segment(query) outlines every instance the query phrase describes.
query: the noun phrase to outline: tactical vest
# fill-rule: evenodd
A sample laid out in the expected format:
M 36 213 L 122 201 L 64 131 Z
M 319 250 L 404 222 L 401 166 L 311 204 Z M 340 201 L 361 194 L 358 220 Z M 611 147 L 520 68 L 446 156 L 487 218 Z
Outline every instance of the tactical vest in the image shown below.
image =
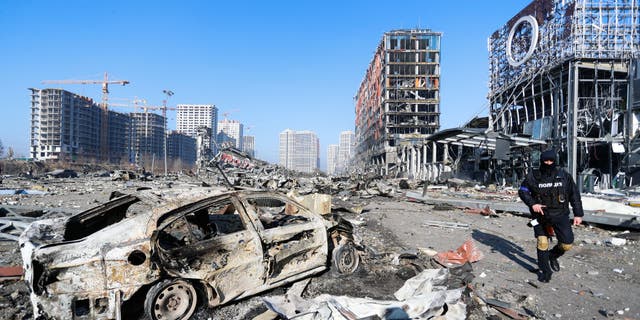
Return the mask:
M 537 192 L 536 199 L 540 203 L 546 206 L 544 210 L 546 214 L 553 216 L 563 214 L 569 212 L 569 205 L 567 197 L 567 183 L 565 171 L 556 169 L 553 175 L 544 175 L 538 170 L 534 170 L 533 174 L 535 179 Z

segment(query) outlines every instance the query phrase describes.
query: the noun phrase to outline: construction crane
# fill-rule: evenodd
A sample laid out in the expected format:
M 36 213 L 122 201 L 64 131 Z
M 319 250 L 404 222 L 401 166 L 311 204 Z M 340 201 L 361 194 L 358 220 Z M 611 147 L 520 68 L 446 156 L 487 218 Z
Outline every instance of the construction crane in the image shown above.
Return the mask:
M 222 113 L 225 122 L 228 121 L 228 116 L 232 113 L 237 112 L 235 111 L 239 111 L 239 109 L 232 109 L 234 110 L 230 110 Z
M 162 116 L 164 119 L 164 126 L 163 130 L 164 132 L 163 136 L 164 152 L 164 175 L 167 176 L 167 110 L 178 110 L 172 107 L 167 107 L 167 102 L 170 97 L 174 95 L 174 92 L 170 90 L 163 90 L 163 93 L 168 97 L 163 100 L 163 106 L 146 106 L 146 100 L 142 99 L 141 100 L 137 99 L 133 100 L 134 104 L 134 109 L 135 107 L 137 111 L 139 101 L 144 103 L 142 107 L 146 114 L 149 110 L 162 110 Z M 145 114 L 146 122 L 148 119 Z M 145 133 L 146 131 L 146 125 L 145 123 Z
M 167 172 L 166 160 L 167 142 L 166 140 L 167 110 L 178 110 L 174 107 L 170 107 L 166 106 L 167 100 L 163 100 L 163 106 L 149 106 L 145 104 L 147 103 L 146 99 L 140 99 L 136 97 L 130 102 L 133 102 L 133 106 L 126 104 L 119 104 L 109 103 L 110 106 L 114 106 L 134 108 L 134 112 L 137 113 L 138 112 L 138 108 L 142 109 L 145 114 L 144 118 L 145 122 L 144 136 L 145 140 L 148 139 L 148 123 L 149 119 L 147 113 L 148 115 L 149 110 L 162 110 L 162 116 L 164 119 L 164 127 L 163 125 L 164 136 L 163 140 L 165 157 L 165 176 Z M 173 94 L 171 91 L 165 90 L 169 92 L 171 93 L 164 92 L 169 96 Z
M 134 108 L 134 112 L 137 113 L 138 109 L 142 109 L 144 113 L 148 113 L 149 110 L 162 110 L 162 116 L 167 119 L 166 113 L 168 109 L 174 111 L 178 109 L 174 107 L 167 107 L 166 105 L 158 106 L 150 106 L 146 105 L 147 101 L 144 99 L 135 99 L 131 101 L 135 104 L 132 106 L 128 104 L 109 103 L 108 105 L 110 106 L 125 107 Z
M 45 80 L 41 82 L 44 84 L 102 84 L 102 100 L 101 107 L 102 111 L 101 120 L 100 147 L 101 159 L 106 161 L 109 154 L 108 137 L 108 104 L 109 84 L 119 84 L 123 86 L 131 83 L 127 80 L 109 80 L 108 73 L 105 71 L 103 80 Z

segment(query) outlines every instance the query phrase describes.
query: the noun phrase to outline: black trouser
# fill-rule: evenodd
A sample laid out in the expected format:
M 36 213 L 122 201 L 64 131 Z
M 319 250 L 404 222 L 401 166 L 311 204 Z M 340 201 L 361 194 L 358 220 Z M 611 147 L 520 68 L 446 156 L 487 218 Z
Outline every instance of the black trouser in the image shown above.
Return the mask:
M 537 251 L 538 265 L 543 274 L 543 277 L 548 281 L 552 272 L 550 264 L 550 260 L 553 265 L 554 270 L 559 271 L 559 266 L 557 259 L 570 247 L 574 240 L 574 236 L 568 212 L 566 214 L 551 216 L 534 215 L 540 224 L 534 226 L 534 234 L 537 239 Z M 559 242 L 549 252 L 549 238 L 555 235 Z
M 534 217 L 538 220 L 539 224 L 534 227 L 534 237 L 545 236 L 549 237 L 554 236 L 546 230 L 546 226 L 552 226 L 553 231 L 556 236 L 559 243 L 568 244 L 572 244 L 574 241 L 574 235 L 572 230 L 572 226 L 571 222 L 569 218 L 569 211 L 565 214 L 554 216 L 545 216 L 537 215 Z

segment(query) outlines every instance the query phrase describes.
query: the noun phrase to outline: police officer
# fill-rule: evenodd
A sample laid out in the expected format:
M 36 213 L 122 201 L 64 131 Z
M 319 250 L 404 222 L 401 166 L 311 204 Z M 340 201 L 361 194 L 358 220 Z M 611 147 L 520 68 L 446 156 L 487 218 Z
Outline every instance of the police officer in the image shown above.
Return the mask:
M 569 216 L 570 212 L 569 203 L 572 207 L 574 216 L 573 225 L 578 225 L 582 223 L 583 211 L 580 194 L 572 177 L 564 170 L 555 166 L 556 154 L 554 150 L 547 150 L 540 155 L 540 169 L 529 172 L 522 183 L 518 193 L 523 202 L 529 207 L 533 218 L 531 224 L 534 230 L 534 234 L 537 240 L 537 255 L 538 267 L 542 273 L 540 277 L 540 282 L 550 282 L 552 271 L 559 271 L 560 267 L 557 259 L 567 251 L 571 249 L 574 237 Z M 555 234 L 557 238 L 557 244 L 549 251 L 549 239 Z

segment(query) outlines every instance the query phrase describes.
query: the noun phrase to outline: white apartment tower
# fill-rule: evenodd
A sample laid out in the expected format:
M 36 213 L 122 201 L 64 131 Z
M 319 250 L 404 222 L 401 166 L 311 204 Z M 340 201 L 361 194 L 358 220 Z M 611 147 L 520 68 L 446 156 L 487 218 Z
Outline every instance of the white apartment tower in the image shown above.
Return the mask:
M 308 173 L 312 173 L 319 169 L 319 140 L 314 132 L 308 131 L 295 131 L 288 129 L 280 133 L 280 144 L 279 148 L 280 152 L 279 156 L 280 160 L 280 165 L 282 165 L 288 169 Z
M 287 129 L 280 133 L 279 138 L 279 164 L 286 168 L 292 167 L 292 163 L 293 159 L 292 155 L 294 151 L 294 147 L 295 131 Z
M 251 157 L 255 157 L 255 136 L 248 135 L 243 137 L 243 149 L 242 151 L 246 153 Z
M 243 124 L 235 120 L 224 119 L 218 123 L 217 139 L 219 146 L 227 145 L 232 146 L 239 150 L 243 150 L 242 144 L 243 140 Z
M 198 139 L 198 132 L 202 132 L 202 127 L 210 128 L 211 137 L 200 140 L 210 144 L 207 146 L 197 146 L 197 150 L 211 150 L 215 155 L 215 136 L 212 136 L 218 132 L 217 126 L 218 122 L 217 120 L 218 110 L 213 104 L 177 104 L 176 130 L 189 136 Z M 208 153 L 206 152 L 198 152 L 198 161 L 200 161 L 200 155 Z
M 340 133 L 339 144 L 339 151 L 338 158 L 337 171 L 344 172 L 354 154 L 355 142 L 355 135 L 353 131 L 344 131 Z
M 328 146 L 327 153 L 327 174 L 332 175 L 336 173 L 336 171 L 338 163 L 339 145 L 335 144 L 332 144 Z

